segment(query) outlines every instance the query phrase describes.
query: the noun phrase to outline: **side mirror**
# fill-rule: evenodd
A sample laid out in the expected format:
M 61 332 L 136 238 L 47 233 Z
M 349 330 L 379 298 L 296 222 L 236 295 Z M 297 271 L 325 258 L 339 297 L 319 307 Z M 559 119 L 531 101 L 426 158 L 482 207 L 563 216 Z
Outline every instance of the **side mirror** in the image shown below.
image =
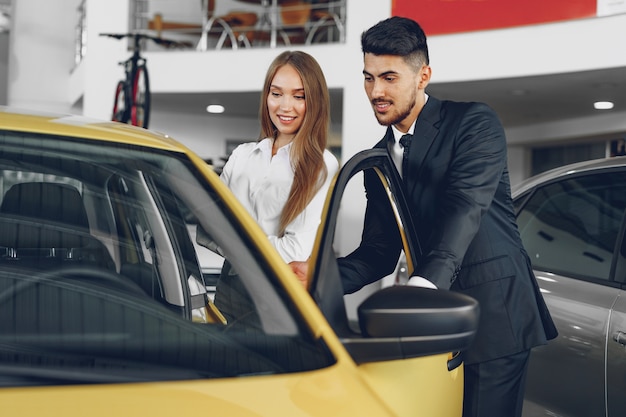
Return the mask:
M 479 304 L 475 299 L 459 293 L 445 290 L 437 290 L 408 286 L 394 286 L 385 288 L 371 295 L 358 308 L 358 316 L 362 334 L 360 337 L 348 338 L 342 340 L 347 349 L 357 363 L 402 359 L 451 352 L 463 351 L 469 347 L 475 335 L 478 324 L 479 312 Z

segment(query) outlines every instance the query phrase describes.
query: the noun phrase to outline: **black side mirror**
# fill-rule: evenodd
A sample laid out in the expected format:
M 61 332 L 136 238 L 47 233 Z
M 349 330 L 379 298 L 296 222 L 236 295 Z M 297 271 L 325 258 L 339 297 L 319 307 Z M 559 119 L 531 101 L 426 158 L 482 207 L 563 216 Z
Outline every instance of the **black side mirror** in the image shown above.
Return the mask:
M 450 352 L 458 352 L 467 349 L 473 340 L 478 325 L 479 305 L 475 299 L 457 292 L 408 286 L 391 286 L 383 289 L 371 295 L 357 308 L 362 335 L 358 338 L 348 338 L 343 340 L 344 344 L 358 363 L 408 358 Z

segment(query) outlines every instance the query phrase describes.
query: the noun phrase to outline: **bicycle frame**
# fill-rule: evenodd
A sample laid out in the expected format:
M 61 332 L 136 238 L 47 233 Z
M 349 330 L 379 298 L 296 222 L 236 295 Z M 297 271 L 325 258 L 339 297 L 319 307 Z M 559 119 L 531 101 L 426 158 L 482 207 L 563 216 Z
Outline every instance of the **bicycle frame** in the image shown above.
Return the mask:
M 112 120 L 130 124 L 146 128 L 148 127 L 150 108 L 150 96 L 149 81 L 145 58 L 140 55 L 141 44 L 141 40 L 148 36 L 138 33 L 131 34 L 107 35 L 120 39 L 123 37 L 132 37 L 133 41 L 133 54 L 126 60 L 118 63 L 124 67 L 125 76 L 124 80 L 120 80 L 116 87 L 113 111 Z
M 129 121 L 134 125 L 148 128 L 150 93 L 148 82 L 148 77 L 146 67 L 146 59 L 140 56 L 139 47 L 139 38 L 135 37 L 135 43 L 132 56 L 123 63 L 126 75 L 125 82 L 125 122 Z
M 167 47 L 186 47 L 186 43 L 161 38 L 138 32 L 131 33 L 101 33 L 100 35 L 114 38 L 119 40 L 123 38 L 132 38 L 133 53 L 127 60 L 118 63 L 124 67 L 125 78 L 117 83 L 113 108 L 112 120 L 147 128 L 149 120 L 151 103 L 151 94 L 146 59 L 140 55 L 142 39 L 149 39 L 160 45 Z

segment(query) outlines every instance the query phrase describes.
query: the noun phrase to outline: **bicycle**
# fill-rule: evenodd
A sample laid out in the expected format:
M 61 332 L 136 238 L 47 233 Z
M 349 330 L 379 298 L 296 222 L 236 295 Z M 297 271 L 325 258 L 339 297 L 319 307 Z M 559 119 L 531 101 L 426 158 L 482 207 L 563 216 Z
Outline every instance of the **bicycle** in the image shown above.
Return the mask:
M 112 120 L 146 128 L 148 127 L 150 112 L 151 96 L 148 72 L 145 58 L 140 55 L 142 39 L 148 39 L 166 47 L 187 46 L 184 42 L 169 40 L 138 32 L 131 33 L 101 33 L 100 35 L 114 38 L 119 40 L 127 37 L 133 39 L 133 53 L 127 60 L 118 63 L 124 67 L 125 78 L 117 83 L 113 108 Z

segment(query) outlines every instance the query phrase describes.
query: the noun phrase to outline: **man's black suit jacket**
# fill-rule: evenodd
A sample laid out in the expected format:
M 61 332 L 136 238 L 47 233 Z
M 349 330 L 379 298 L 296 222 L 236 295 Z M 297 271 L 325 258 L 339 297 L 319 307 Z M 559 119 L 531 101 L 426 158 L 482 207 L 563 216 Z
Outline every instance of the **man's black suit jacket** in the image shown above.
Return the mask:
M 475 298 L 480 304 L 479 328 L 473 345 L 465 354 L 465 362 L 470 364 L 489 360 L 520 352 L 545 343 L 556 336 L 557 332 L 539 289 L 517 228 L 511 199 L 504 131 L 495 112 L 485 104 L 442 101 L 431 96 L 419 115 L 409 149 L 409 166 L 403 176 L 407 200 L 423 252 L 412 275 L 427 278 L 439 288 L 461 292 Z M 354 252 L 339 261 L 345 293 L 350 293 L 393 272 L 401 250 L 399 235 L 391 231 L 397 228 L 378 181 L 366 172 L 365 179 L 367 204 L 362 242 Z M 389 148 L 394 144 L 392 129 L 388 128 L 386 135 L 375 147 Z

